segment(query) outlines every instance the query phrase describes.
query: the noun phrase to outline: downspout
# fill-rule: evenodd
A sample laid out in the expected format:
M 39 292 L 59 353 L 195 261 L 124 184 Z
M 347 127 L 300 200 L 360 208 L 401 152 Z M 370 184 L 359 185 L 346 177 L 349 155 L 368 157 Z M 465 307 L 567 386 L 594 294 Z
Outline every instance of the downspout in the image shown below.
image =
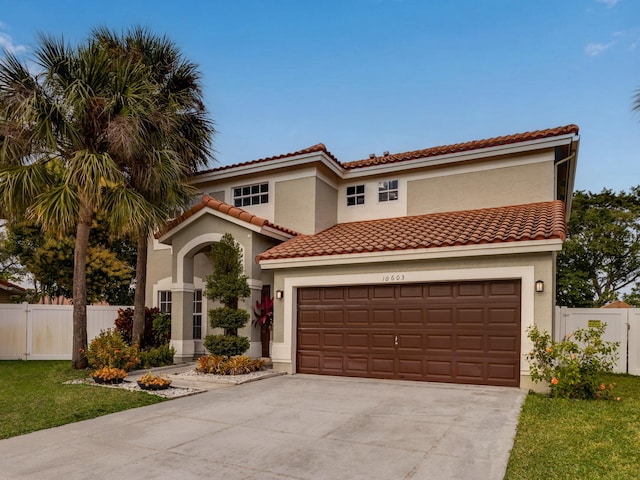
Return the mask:
M 558 167 L 563 164 L 575 159 L 577 163 L 578 144 L 572 141 L 570 149 L 574 153 L 571 153 L 566 157 L 555 162 L 556 173 L 554 176 L 554 189 L 556 193 L 558 190 Z M 575 180 L 575 174 L 572 175 L 572 171 L 575 172 L 576 166 L 574 163 L 573 170 L 570 164 L 567 171 L 567 192 L 573 192 Z M 565 210 L 567 222 L 568 222 L 572 204 L 572 195 L 567 195 L 567 198 L 565 202 Z

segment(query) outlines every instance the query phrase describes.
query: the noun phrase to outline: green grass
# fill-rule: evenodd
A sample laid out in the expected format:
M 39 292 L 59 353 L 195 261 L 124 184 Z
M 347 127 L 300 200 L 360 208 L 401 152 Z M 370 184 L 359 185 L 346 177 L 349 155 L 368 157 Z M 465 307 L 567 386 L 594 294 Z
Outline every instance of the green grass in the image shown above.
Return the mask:
M 529 394 L 525 401 L 520 418 L 514 447 L 511 453 L 505 480 L 524 479 L 528 480 L 545 479 L 606 479 L 619 480 L 640 478 L 640 377 L 621 375 L 611 375 L 606 378 L 607 383 L 616 383 L 615 394 L 621 397 L 621 401 L 592 401 L 553 399 L 537 394 Z
M 87 376 L 87 372 L 71 370 L 71 361 L 0 361 L 0 439 L 23 434 L 38 430 L 62 425 L 132 408 L 153 404 L 162 401 L 160 397 L 140 392 L 132 392 L 118 389 L 102 388 L 89 385 L 66 385 L 62 382 Z

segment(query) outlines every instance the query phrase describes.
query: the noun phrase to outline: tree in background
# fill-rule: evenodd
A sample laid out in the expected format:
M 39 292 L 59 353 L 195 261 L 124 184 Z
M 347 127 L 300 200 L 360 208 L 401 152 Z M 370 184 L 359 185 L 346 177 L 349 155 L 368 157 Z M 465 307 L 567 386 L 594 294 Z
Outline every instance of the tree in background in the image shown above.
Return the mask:
M 7 223 L 8 236 L 5 245 L 7 253 L 14 255 L 33 277 L 36 292 L 40 298 L 49 297 L 49 301 L 57 301 L 61 298 L 72 298 L 73 278 L 74 238 L 69 236 L 59 238 L 49 235 L 42 235 L 38 226 L 32 222 L 24 220 Z M 89 241 L 87 264 L 87 303 L 105 302 L 114 305 L 131 305 L 133 298 L 132 286 L 136 257 L 135 245 L 129 240 L 113 238 L 104 224 L 97 218 L 93 223 Z
M 568 223 L 568 235 L 562 251 L 558 256 L 557 273 L 557 305 L 572 307 L 600 307 L 618 298 L 624 290 L 634 286 L 638 289 L 637 283 L 640 276 L 640 187 L 633 187 L 629 193 L 624 192 L 616 193 L 606 189 L 599 193 L 576 191 L 573 198 L 571 217 Z M 626 298 L 635 301 L 628 294 Z
M 212 300 L 221 302 L 223 306 L 209 311 L 209 318 L 212 328 L 224 328 L 224 335 L 209 335 L 204 339 L 204 344 L 208 351 L 215 355 L 231 356 L 243 354 L 249 348 L 250 344 L 248 337 L 238 337 L 238 329 L 246 326 L 250 318 L 249 312 L 238 307 L 240 300 L 249 297 L 250 291 L 246 275 L 243 274 L 243 259 L 241 249 L 231 234 L 226 233 L 219 242 L 213 245 L 211 253 L 213 268 L 212 274 L 207 277 L 205 293 L 206 297 Z
M 141 343 L 145 337 L 145 293 L 148 239 L 153 230 L 159 229 L 176 211 L 189 205 L 195 192 L 186 179 L 201 168 L 207 167 L 212 156 L 211 141 L 214 130 L 203 103 L 202 95 L 201 76 L 196 65 L 184 59 L 178 47 L 165 36 L 157 36 L 143 28 L 135 27 L 119 35 L 105 28 L 93 30 L 93 38 L 111 53 L 112 57 L 141 64 L 148 72 L 148 78 L 155 86 L 153 99 L 157 117 L 164 121 L 148 124 L 147 133 L 134 150 L 129 147 L 113 152 L 121 169 L 126 175 L 128 185 L 144 197 L 157 213 L 154 217 L 149 217 L 149 222 L 131 232 L 137 240 L 136 284 L 142 287 L 135 290 L 133 327 L 132 335 L 135 342 Z
M 26 270 L 17 257 L 11 253 L 7 246 L 7 236 L 5 232 L 0 232 L 0 279 L 12 282 L 14 282 L 22 280 L 26 274 Z

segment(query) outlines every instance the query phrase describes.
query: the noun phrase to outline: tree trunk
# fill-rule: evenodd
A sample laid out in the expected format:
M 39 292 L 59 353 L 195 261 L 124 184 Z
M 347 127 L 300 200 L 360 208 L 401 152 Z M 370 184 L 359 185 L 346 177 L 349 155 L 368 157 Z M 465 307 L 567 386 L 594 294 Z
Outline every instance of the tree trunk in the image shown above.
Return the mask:
M 134 312 L 132 332 L 132 344 L 138 343 L 141 347 L 145 332 L 145 316 L 146 290 L 147 265 L 148 235 L 145 233 L 139 235 L 137 241 L 136 285 L 134 300 Z
M 86 279 L 86 268 L 89 237 L 93 214 L 93 210 L 90 205 L 83 203 L 80 208 L 80 212 L 77 226 L 74 257 L 73 290 L 73 337 L 72 368 L 77 369 L 84 369 L 88 366 L 88 362 L 84 352 L 87 347 L 87 325 L 86 306 L 87 302 Z

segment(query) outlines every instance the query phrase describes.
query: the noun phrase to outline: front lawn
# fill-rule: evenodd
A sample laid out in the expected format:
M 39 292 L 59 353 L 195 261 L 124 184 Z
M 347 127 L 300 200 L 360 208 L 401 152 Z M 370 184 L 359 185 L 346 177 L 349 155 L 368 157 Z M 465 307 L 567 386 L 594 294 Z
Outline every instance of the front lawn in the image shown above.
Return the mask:
M 616 383 L 615 394 L 621 397 L 621 401 L 595 401 L 552 399 L 538 394 L 528 394 L 520 418 L 514 447 L 509 462 L 505 480 L 568 479 L 605 479 L 620 480 L 640 478 L 640 377 L 621 375 L 609 375 L 606 383 Z
M 62 425 L 136 407 L 148 405 L 164 401 L 160 397 L 140 392 L 133 392 L 117 389 L 103 388 L 87 385 L 63 385 L 64 381 L 87 377 L 87 372 L 71 370 L 71 361 L 0 361 L 0 439 L 19 435 L 38 430 Z

